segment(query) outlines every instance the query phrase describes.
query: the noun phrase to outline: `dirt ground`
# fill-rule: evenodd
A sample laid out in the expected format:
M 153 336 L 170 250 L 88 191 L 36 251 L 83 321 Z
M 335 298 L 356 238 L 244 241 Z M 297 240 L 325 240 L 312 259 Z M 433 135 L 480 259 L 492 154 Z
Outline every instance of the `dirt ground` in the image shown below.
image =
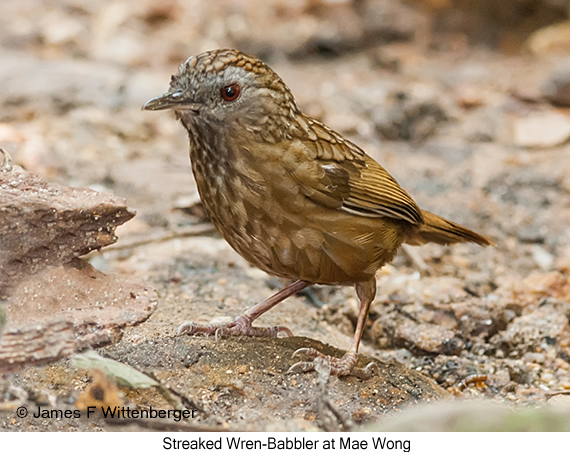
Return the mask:
M 188 424 L 113 424 L 100 419 L 94 421 L 19 419 L 14 411 L 17 406 L 73 408 L 97 381 L 97 373 L 77 368 L 68 358 L 6 374 L 0 382 L 0 430 L 250 429 L 282 430 L 351 428 L 393 418 L 402 407 L 439 399 L 492 399 L 507 407 L 544 405 L 555 399 L 564 406 L 570 390 L 570 119 L 570 26 L 560 2 L 511 0 L 495 11 L 483 0 L 466 7 L 464 2 L 372 0 L 346 1 L 115 0 L 101 3 L 84 0 L 3 0 L 0 11 L 0 146 L 9 152 L 15 164 L 59 185 L 88 188 L 122 197 L 137 216 L 117 228 L 118 242 L 85 257 L 97 271 L 143 281 L 157 291 L 156 309 L 144 323 L 124 328 L 98 353 L 152 375 L 162 386 L 140 389 L 105 388 L 129 406 L 172 406 L 165 392 L 173 391 L 186 407 L 197 407 L 198 417 Z M 365 360 L 377 359 L 383 376 L 364 383 L 355 378 L 330 379 L 325 390 L 315 374 L 287 375 L 291 352 L 311 338 L 344 351 L 350 343 L 358 308 L 353 288 L 318 287 L 306 296 L 294 297 L 260 318 L 260 325 L 286 325 L 299 337 L 283 340 L 189 338 L 176 335 L 177 326 L 186 321 L 206 322 L 214 318 L 231 317 L 271 294 L 281 283 L 249 265 L 218 236 L 204 217 L 190 169 L 186 133 L 169 113 L 140 111 L 145 101 L 168 90 L 169 78 L 190 55 L 218 47 L 235 47 L 264 59 L 287 82 L 302 109 L 352 140 L 385 166 L 422 207 L 482 233 L 498 246 L 484 249 L 474 245 L 428 246 L 404 250 L 378 274 L 378 294 L 368 320 L 362 350 Z

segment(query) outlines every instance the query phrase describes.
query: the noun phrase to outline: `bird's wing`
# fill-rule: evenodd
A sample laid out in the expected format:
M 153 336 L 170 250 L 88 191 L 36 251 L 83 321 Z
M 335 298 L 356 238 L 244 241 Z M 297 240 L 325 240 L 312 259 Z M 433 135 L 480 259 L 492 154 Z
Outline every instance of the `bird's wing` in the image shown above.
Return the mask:
M 341 209 L 352 214 L 367 217 L 386 217 L 405 221 L 412 224 L 423 224 L 423 217 L 420 209 L 411 197 L 405 192 L 391 175 L 378 163 L 351 142 L 345 140 L 338 134 L 315 120 L 310 120 L 310 134 L 302 134 L 294 139 L 285 162 L 286 168 L 299 184 L 303 193 L 309 198 L 318 203 L 332 208 Z

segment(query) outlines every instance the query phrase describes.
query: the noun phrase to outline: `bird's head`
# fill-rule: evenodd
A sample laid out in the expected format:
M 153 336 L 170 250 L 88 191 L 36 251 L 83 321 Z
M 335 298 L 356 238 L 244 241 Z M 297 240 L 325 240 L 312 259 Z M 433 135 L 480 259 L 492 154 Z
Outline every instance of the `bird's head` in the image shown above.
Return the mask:
M 248 132 L 260 134 L 274 142 L 285 137 L 298 108 L 291 92 L 279 76 L 270 68 L 258 59 L 235 50 L 221 49 L 203 53 L 190 58 L 180 66 L 179 73 L 171 78 L 170 90 L 166 93 L 150 100 L 143 106 L 143 110 L 156 110 L 173 109 L 178 117 L 188 129 L 199 133 L 202 127 L 207 127 L 222 132 L 236 127 Z

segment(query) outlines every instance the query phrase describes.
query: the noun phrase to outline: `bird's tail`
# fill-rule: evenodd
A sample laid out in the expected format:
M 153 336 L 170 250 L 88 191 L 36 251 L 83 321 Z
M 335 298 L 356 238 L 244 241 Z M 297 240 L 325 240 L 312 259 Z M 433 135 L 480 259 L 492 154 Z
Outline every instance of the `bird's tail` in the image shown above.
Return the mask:
M 449 245 L 464 242 L 473 242 L 483 246 L 495 245 L 492 241 L 481 235 L 464 227 L 450 221 L 427 211 L 422 211 L 424 222 L 413 236 L 407 239 L 406 242 L 411 245 L 421 245 L 429 242 L 433 242 L 442 245 Z

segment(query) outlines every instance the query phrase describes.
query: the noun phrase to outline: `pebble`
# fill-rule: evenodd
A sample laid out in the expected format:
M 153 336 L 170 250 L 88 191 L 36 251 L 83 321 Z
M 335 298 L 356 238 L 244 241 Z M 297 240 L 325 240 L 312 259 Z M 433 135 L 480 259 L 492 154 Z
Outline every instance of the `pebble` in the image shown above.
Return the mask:
M 567 141 L 570 137 L 570 119 L 566 116 L 560 113 L 553 111 L 546 111 L 529 114 L 527 117 L 518 118 L 513 125 L 513 140 L 516 145 L 524 147 L 535 148 L 546 148 L 560 145 Z
M 531 34 L 527 41 L 527 45 L 529 49 L 534 55 L 541 56 L 559 54 L 567 54 L 570 47 L 570 21 L 564 21 L 541 28 Z
M 523 361 L 527 362 L 538 363 L 540 364 L 545 362 L 545 358 L 544 354 L 540 353 L 527 352 L 523 357 Z
M 570 106 L 570 67 L 565 67 L 567 68 L 560 69 L 552 73 L 545 83 L 541 87 L 541 91 L 543 95 L 548 101 L 557 106 L 568 107 Z
M 554 256 L 547 251 L 540 245 L 534 245 L 532 249 L 533 256 L 534 260 L 540 268 L 544 271 L 549 271 L 552 269 L 554 262 Z
M 551 383 L 554 379 L 554 377 L 551 372 L 546 372 L 542 374 L 540 378 L 542 382 L 546 383 L 547 384 Z
M 570 369 L 570 364 L 562 359 L 560 358 L 556 358 L 554 361 L 554 363 L 557 368 L 566 370 Z

